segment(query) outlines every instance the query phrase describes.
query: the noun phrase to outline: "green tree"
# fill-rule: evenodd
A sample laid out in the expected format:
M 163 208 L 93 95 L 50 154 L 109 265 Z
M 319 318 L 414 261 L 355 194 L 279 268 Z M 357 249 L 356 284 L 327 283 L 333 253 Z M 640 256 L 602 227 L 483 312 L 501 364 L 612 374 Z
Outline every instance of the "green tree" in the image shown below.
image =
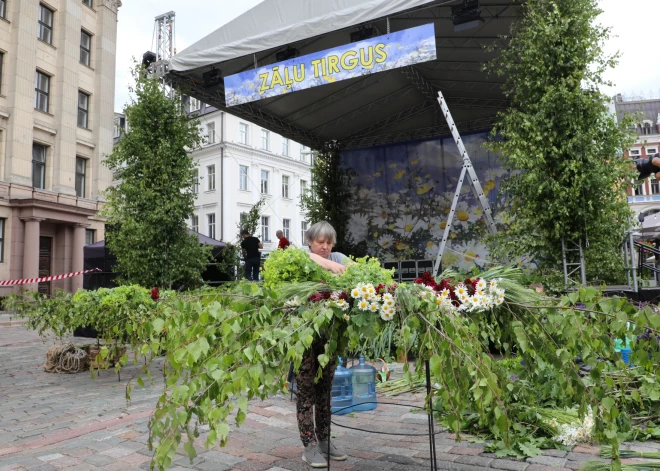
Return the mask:
M 311 190 L 301 196 L 301 208 L 307 212 L 307 219 L 312 223 L 326 220 L 335 228 L 337 235 L 337 240 L 334 251 L 345 252 L 346 238 L 348 231 L 348 221 L 349 217 L 347 211 L 353 196 L 350 190 L 350 183 L 354 173 L 349 169 L 342 167 L 341 153 L 336 143 L 331 142 L 317 155 L 311 172 L 312 176 Z
M 127 131 L 105 163 L 117 176 L 119 183 L 106 191 L 108 202 L 103 211 L 109 227 L 106 237 L 107 245 L 117 259 L 117 269 L 121 274 L 121 282 L 151 287 L 176 287 L 189 286 L 201 280 L 201 273 L 211 257 L 211 248 L 200 245 L 196 236 L 189 233 L 185 221 L 193 214 L 194 200 L 193 184 L 196 177 L 196 166 L 187 153 L 202 144 L 202 135 L 197 121 L 188 117 L 181 105 L 180 96 L 170 100 L 163 93 L 158 81 L 148 77 L 141 68 L 136 68 L 133 73 L 136 83 L 130 90 L 134 97 L 125 110 L 128 124 Z
M 511 103 L 510 109 L 500 113 L 489 143 L 490 149 L 501 152 L 504 166 L 514 174 L 502 186 L 512 199 L 511 212 L 513 220 L 508 230 L 494 238 L 493 251 L 500 256 L 532 255 L 542 268 L 560 268 L 562 258 L 561 241 L 574 242 L 581 240 L 585 246 L 588 278 L 612 281 L 623 274 L 620 246 L 630 225 L 631 212 L 627 204 L 625 190 L 632 178 L 631 165 L 619 156 L 634 140 L 628 117 L 619 125 L 608 110 L 611 99 L 599 90 L 610 83 L 604 80 L 603 73 L 617 63 L 618 55 L 608 56 L 603 53 L 603 44 L 610 36 L 610 30 L 596 22 L 600 11 L 596 0 L 530 0 L 525 3 L 523 18 L 513 26 L 508 42 L 488 68 L 506 80 L 503 89 Z

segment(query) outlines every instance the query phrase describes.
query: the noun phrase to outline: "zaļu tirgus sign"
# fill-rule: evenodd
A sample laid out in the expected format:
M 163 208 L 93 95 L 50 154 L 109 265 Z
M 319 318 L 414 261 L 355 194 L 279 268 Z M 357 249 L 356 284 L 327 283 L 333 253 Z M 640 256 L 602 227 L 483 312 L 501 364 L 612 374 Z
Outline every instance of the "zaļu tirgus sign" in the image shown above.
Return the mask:
M 234 106 L 357 77 L 376 73 L 436 59 L 436 49 L 434 24 L 427 24 L 327 50 L 314 53 L 229 76 L 224 79 L 226 102 L 227 106 Z

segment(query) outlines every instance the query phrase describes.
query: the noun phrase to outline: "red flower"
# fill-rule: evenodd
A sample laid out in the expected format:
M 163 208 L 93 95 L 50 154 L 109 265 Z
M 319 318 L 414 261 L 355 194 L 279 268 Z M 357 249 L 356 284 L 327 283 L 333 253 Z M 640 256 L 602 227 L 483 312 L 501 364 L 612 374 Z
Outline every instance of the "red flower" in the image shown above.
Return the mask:
M 151 296 L 152 300 L 156 301 L 159 300 L 159 289 L 156 287 L 151 290 Z

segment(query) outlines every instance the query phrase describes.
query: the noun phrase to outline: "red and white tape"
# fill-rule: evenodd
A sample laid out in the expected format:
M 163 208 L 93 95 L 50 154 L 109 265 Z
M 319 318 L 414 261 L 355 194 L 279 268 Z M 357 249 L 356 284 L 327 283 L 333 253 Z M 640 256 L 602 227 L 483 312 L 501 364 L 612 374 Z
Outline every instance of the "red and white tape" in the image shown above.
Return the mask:
M 65 274 L 46 277 L 28 279 L 16 280 L 8 280 L 0 281 L 0 286 L 10 286 L 26 284 L 33 283 L 39 283 L 57 280 L 59 280 L 93 272 L 101 272 L 102 270 L 98 268 L 89 270 L 81 271 Z

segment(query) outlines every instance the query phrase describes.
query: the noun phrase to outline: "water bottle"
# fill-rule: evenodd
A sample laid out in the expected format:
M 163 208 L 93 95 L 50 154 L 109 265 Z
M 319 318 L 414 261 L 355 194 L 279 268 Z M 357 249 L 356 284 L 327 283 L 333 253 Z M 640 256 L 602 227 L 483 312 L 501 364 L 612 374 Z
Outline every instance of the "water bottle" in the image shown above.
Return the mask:
M 352 372 L 353 390 L 353 411 L 366 411 L 376 409 L 376 369 L 372 366 L 365 364 L 365 358 L 361 355 L 359 359 L 359 364 L 351 367 Z
M 337 368 L 336 368 L 332 385 L 331 403 L 332 409 L 332 414 L 337 415 L 342 415 L 350 413 L 352 410 L 351 406 L 353 398 L 352 389 L 353 391 L 352 378 L 353 373 L 351 369 L 345 368 L 342 364 L 342 360 L 340 356 Z

